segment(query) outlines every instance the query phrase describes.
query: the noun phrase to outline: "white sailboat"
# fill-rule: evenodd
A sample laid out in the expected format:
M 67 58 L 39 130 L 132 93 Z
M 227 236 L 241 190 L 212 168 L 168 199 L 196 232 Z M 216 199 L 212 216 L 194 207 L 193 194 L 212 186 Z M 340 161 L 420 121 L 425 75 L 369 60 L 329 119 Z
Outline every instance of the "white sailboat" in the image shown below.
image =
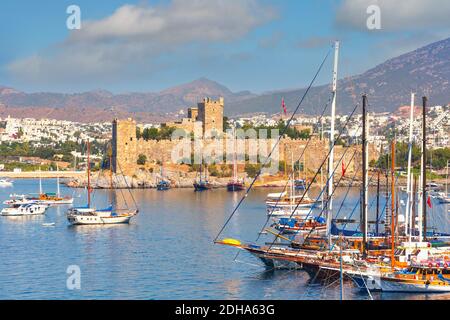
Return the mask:
M 121 213 L 114 210 L 112 205 L 105 209 L 97 209 L 91 206 L 91 199 L 90 195 L 91 191 L 90 180 L 90 145 L 88 140 L 87 145 L 87 174 L 88 180 L 87 193 L 88 203 L 86 207 L 75 207 L 68 210 L 67 214 L 67 218 L 70 224 L 75 225 L 95 225 L 118 224 L 122 224 L 129 223 L 132 217 L 133 217 L 138 213 L 138 209 L 132 210 L 127 210 Z

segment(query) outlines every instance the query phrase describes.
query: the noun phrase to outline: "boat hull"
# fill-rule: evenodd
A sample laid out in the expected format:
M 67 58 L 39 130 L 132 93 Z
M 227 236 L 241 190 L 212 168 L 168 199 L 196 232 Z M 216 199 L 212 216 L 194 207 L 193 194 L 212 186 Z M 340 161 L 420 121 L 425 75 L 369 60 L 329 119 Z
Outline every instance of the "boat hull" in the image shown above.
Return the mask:
M 202 184 L 194 183 L 194 190 L 197 191 L 204 191 L 209 190 L 213 187 L 211 185 L 207 184 Z
M 3 216 L 26 216 L 43 215 L 45 212 L 47 207 L 46 206 L 38 205 L 33 205 L 32 208 L 27 209 L 15 208 L 6 208 L 2 209 L 1 214 Z
M 227 191 L 232 192 L 245 190 L 245 185 L 244 185 L 241 183 L 231 183 L 227 184 Z
M 353 275 L 352 279 L 360 288 L 364 289 L 368 289 L 372 291 L 393 292 L 416 293 L 429 293 L 450 292 L 450 285 L 446 284 L 443 281 L 439 284 L 435 283 L 424 280 L 400 280 L 392 278 L 386 277 L 382 277 L 371 275 Z
M 105 217 L 93 215 L 70 215 L 72 216 L 68 216 L 68 221 L 73 225 L 94 225 L 117 224 L 125 224 L 129 223 L 132 217 L 131 215 L 129 216 L 106 217 Z

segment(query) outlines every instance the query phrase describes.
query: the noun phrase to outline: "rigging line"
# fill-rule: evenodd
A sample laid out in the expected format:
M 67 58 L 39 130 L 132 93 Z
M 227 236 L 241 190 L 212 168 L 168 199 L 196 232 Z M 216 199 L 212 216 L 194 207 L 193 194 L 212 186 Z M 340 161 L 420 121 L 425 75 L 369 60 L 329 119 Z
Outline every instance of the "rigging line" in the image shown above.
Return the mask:
M 261 232 L 266 228 L 267 224 L 270 220 L 272 215 L 275 210 L 275 209 L 281 200 L 282 196 L 281 192 L 280 195 L 277 199 L 274 207 L 272 208 L 264 225 L 261 229 L 256 240 L 254 241 L 257 242 L 261 236 Z M 307 148 L 312 140 L 313 135 L 316 130 L 314 129 L 311 135 L 302 151 L 300 155 L 295 162 L 297 162 L 302 159 L 303 156 L 306 151 Z M 330 97 L 328 101 L 323 109 L 322 113 L 319 118 L 319 122 L 321 121 L 323 117 L 325 112 L 327 109 L 332 98 Z M 295 172 L 291 172 L 289 176 L 289 178 L 285 184 L 282 192 L 284 192 L 287 188 L 294 173 Z
M 265 165 L 267 165 L 269 159 L 271 158 L 272 154 L 277 147 L 281 139 L 287 131 L 287 130 L 295 115 L 299 109 L 315 81 L 326 61 L 331 51 L 330 48 L 325 56 L 309 85 L 287 123 L 282 132 L 278 138 L 267 158 L 264 162 L 264 164 L 258 172 L 248 188 L 246 192 L 237 205 L 226 221 L 224 225 L 220 230 L 216 237 L 215 237 L 213 242 L 216 242 L 219 237 L 234 215 L 237 211 L 240 206 L 243 202 L 248 196 L 249 192 L 251 191 L 254 184 L 260 176 Z
M 127 189 L 131 192 L 129 192 L 136 209 L 138 208 L 137 205 L 137 203 L 131 191 L 131 189 L 126 180 L 122 170 L 119 163 L 117 163 L 122 174 L 122 176 L 124 180 L 125 184 L 127 187 Z M 127 203 L 126 205 L 128 206 Z
M 291 219 L 297 209 L 310 189 L 312 185 L 312 183 L 317 177 L 327 160 L 336 145 L 337 142 L 340 138 L 343 132 L 343 130 L 342 129 L 337 138 L 334 142 L 327 155 L 316 172 L 313 178 L 310 183 L 307 187 L 302 196 L 300 200 L 298 201 L 296 206 L 289 217 L 289 219 Z M 358 106 L 359 105 L 356 105 L 351 114 L 347 120 L 344 126 L 344 128 L 346 127 L 349 122 L 352 118 Z M 270 246 L 269 249 L 274 245 L 276 239 L 281 235 L 282 231 L 279 231 L 274 240 Z M 345 156 L 345 155 L 349 148 L 347 148 L 343 154 L 341 158 L 338 163 L 342 161 L 342 157 Z M 332 177 L 333 177 L 335 170 L 332 175 L 327 179 L 326 183 L 328 183 L 331 178 Z M 310 211 L 308 214 L 311 213 L 312 207 Z M 338 166 L 336 166 L 335 171 L 336 170 Z M 321 191 L 323 192 L 325 188 Z
M 356 181 L 357 175 L 359 172 L 361 168 L 361 165 L 358 165 L 358 167 L 353 176 L 351 182 L 348 187 L 345 195 L 342 201 L 335 217 L 336 218 L 338 218 L 346 200 L 355 181 Z
M 304 241 L 308 240 L 309 236 L 315 231 L 315 227 L 313 227 L 309 232 L 307 236 L 305 237 Z M 322 215 L 326 208 L 325 205 L 318 216 L 320 218 Z M 331 177 L 333 177 L 339 165 L 337 165 L 333 171 Z M 312 211 L 312 207 L 306 216 L 305 220 L 308 219 L 308 218 Z M 337 189 L 338 188 L 334 188 L 333 191 L 330 196 L 333 196 Z M 337 184 L 338 186 L 341 181 L 343 177 L 341 176 L 338 181 Z M 345 151 L 343 155 L 338 163 L 342 160 L 346 153 Z M 357 151 L 355 150 L 353 154 L 352 158 L 356 155 Z M 319 196 L 320 199 L 321 194 L 324 192 L 325 188 L 324 188 Z M 348 148 L 347 148 L 346 151 L 350 149 Z M 297 235 L 298 231 L 296 231 L 296 233 Z

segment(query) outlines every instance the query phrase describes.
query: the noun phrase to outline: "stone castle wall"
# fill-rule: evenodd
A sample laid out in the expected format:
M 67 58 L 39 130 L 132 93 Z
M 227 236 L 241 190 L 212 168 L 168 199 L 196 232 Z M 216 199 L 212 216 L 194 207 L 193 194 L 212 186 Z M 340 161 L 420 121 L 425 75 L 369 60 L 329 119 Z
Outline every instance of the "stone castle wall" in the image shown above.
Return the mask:
M 153 140 L 136 139 L 136 124 L 132 119 L 126 120 L 114 120 L 113 125 L 113 168 L 116 173 L 122 172 L 126 175 L 132 176 L 139 168 L 137 161 L 139 155 L 145 155 L 148 162 L 172 162 L 174 149 L 180 151 L 180 141 L 163 140 L 159 141 Z M 310 140 L 293 140 L 289 138 L 281 140 L 278 149 L 278 159 L 286 162 L 289 167 L 293 158 L 295 162 L 301 157 L 300 161 L 309 173 L 315 173 L 329 153 L 329 141 L 314 137 Z M 216 149 L 216 153 L 212 152 L 211 156 L 216 156 L 230 164 L 234 150 L 234 144 L 223 140 L 214 140 L 207 139 L 196 142 L 202 145 L 197 145 L 192 141 L 185 144 L 190 151 L 185 153 L 186 158 L 190 158 L 191 153 L 197 149 L 204 151 Z M 352 146 L 348 147 L 335 146 L 335 163 L 336 173 L 341 174 L 341 157 L 345 153 L 343 160 L 348 174 L 359 170 L 361 162 L 361 146 Z M 258 154 L 268 156 L 273 146 L 274 140 L 266 140 L 246 139 L 244 150 L 237 150 L 239 162 L 243 164 L 244 154 L 255 159 Z M 378 158 L 375 148 L 370 146 L 369 161 Z M 322 168 L 326 172 L 328 167 L 326 163 Z M 307 144 L 307 149 L 304 151 Z

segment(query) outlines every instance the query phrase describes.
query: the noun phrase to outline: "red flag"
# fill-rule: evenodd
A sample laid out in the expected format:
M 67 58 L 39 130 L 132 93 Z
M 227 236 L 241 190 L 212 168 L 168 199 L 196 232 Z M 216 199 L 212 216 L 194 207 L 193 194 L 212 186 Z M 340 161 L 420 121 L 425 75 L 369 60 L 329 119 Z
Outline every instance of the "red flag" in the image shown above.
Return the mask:
M 344 177 L 346 172 L 346 169 L 344 161 L 342 161 L 342 177 Z
M 432 208 L 432 205 L 431 198 L 432 197 L 428 196 L 427 203 L 430 208 Z
M 287 111 L 284 99 L 284 96 L 282 99 L 282 105 L 281 105 L 283 109 L 285 116 L 287 113 Z

